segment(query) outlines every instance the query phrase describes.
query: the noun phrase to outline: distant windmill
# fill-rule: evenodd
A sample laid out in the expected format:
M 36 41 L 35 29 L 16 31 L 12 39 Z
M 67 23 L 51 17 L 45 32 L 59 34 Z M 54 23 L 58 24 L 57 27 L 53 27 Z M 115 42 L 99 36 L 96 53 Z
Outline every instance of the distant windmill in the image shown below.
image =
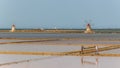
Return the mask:
M 13 24 L 11 28 L 11 32 L 15 32 L 16 26 Z
M 84 33 L 94 33 L 94 32 L 91 27 L 91 24 L 90 24 L 92 20 L 88 21 L 84 21 L 88 24 L 86 26 L 86 31 L 85 29 Z

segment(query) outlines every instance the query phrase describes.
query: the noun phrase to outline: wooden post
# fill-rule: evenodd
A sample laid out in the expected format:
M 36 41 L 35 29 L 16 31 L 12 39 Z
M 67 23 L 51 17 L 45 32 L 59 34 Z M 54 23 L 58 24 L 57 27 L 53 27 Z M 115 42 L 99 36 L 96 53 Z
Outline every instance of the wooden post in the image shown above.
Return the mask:
M 99 54 L 98 46 L 95 46 L 96 52 L 96 54 Z
M 81 48 L 81 54 L 84 54 L 84 50 L 83 52 L 84 47 L 82 45 Z

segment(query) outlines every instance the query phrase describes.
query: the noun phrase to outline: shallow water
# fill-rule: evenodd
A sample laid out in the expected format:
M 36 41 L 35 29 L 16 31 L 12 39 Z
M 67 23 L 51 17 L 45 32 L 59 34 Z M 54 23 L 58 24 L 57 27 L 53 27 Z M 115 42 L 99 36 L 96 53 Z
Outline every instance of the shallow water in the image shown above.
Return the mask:
M 120 40 L 120 35 L 118 34 L 81 34 L 77 33 L 75 34 L 76 33 L 71 34 L 73 33 L 65 34 L 60 33 L 62 34 L 50 33 L 51 34 L 45 33 L 0 33 L 0 37 L 3 38 L 79 38 L 84 39 L 97 40 Z
M 99 44 L 103 45 L 101 44 L 110 44 L 111 45 L 116 44 L 116 45 L 120 44 L 120 41 L 111 41 L 99 40 L 100 41 L 94 40 L 88 40 L 79 39 L 75 40 L 65 40 L 51 41 L 46 43 L 48 43 L 61 44 L 67 44 L 65 45 L 70 44 L 76 45 L 79 44 L 80 45 L 85 44 L 89 44 L 87 45 L 91 44 L 95 44 L 95 45 Z
M 0 51 L 20 51 L 33 52 L 62 52 L 71 51 L 80 50 L 81 48 L 81 46 L 60 46 L 52 45 L 48 45 L 34 44 L 8 44 L 4 45 L 0 45 Z
M 1 64 L 0 68 L 120 68 L 120 57 L 93 57 L 85 56 L 87 57 L 79 56 L 61 56 L 63 57 L 59 56 L 36 56 L 28 55 L 30 56 L 22 55 L 0 55 L 0 66 Z M 13 63 L 14 62 L 18 61 L 18 62 L 22 60 L 28 60 L 31 59 L 37 59 L 39 60 L 27 61 L 19 63 L 15 64 L 17 63 Z M 8 64 L 9 63 L 10 63 L 12 64 Z M 6 65 L 5 63 L 6 63 L 7 63 Z
M 30 43 L 13 43 L 15 44 L 12 43 L 0 44 L 0 51 L 16 51 L 31 52 L 63 52 L 76 51 L 81 50 L 81 45 L 84 45 L 82 44 L 87 45 L 83 47 L 87 47 L 92 46 L 88 44 L 92 44 L 96 45 L 100 44 L 100 46 L 98 46 L 98 48 L 105 47 L 109 46 L 107 45 L 106 44 L 112 44 L 110 45 L 115 44 L 120 44 L 120 42 L 118 41 L 102 41 L 104 42 L 100 41 L 88 41 L 74 40 L 59 40 L 55 41 L 50 41 L 36 42 L 32 43 L 34 42 Z M 0 41 L 0 43 L 11 42 L 17 42 L 26 41 L 30 41 L 28 40 L 4 40 Z M 105 44 L 106 45 L 103 45 L 101 44 Z M 118 53 L 120 52 L 115 51 Z

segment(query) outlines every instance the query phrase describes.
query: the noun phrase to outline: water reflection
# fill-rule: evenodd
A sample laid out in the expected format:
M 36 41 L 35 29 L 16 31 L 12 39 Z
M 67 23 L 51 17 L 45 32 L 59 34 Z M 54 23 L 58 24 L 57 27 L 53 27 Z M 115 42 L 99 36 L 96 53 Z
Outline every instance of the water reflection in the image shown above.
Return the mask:
M 94 65 L 98 66 L 99 60 L 98 62 L 98 57 L 93 58 L 96 60 L 94 61 L 87 60 L 83 55 L 81 58 L 81 61 L 82 65 L 87 64 Z
M 24 56 L 17 56 L 17 55 L 15 56 L 15 55 L 11 57 L 8 58 L 10 59 L 11 59 L 13 60 L 12 61 L 6 60 L 8 57 L 4 58 L 3 62 L 1 58 L 0 60 L 1 64 L 0 68 L 120 68 L 120 60 L 119 62 L 120 58 L 118 57 L 101 57 L 95 56 L 97 57 L 85 56 L 36 56 L 38 57 L 34 56 L 25 56 L 27 57 L 22 59 L 22 57 L 26 57 Z M 16 59 L 12 59 L 12 58 L 15 58 L 16 56 L 19 57 L 16 61 Z M 8 56 L 7 54 L 6 56 Z M 5 64 L 6 62 L 6 66 Z M 30 57 L 32 58 L 29 58 Z M 21 63 L 18 63 L 19 62 Z

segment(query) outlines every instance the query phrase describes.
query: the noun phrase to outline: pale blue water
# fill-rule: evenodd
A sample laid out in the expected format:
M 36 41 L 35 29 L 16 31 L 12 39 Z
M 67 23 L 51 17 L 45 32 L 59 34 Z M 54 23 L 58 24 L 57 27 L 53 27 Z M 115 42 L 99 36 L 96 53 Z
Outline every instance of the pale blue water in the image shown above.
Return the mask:
M 51 34 L 45 33 L 0 33 L 0 38 L 79 38 L 84 39 L 97 40 L 105 40 L 103 39 L 112 40 L 119 40 L 120 42 L 120 34 L 83 34 L 75 33 L 71 34 L 73 33 L 69 34 L 61 34 L 49 33 Z

